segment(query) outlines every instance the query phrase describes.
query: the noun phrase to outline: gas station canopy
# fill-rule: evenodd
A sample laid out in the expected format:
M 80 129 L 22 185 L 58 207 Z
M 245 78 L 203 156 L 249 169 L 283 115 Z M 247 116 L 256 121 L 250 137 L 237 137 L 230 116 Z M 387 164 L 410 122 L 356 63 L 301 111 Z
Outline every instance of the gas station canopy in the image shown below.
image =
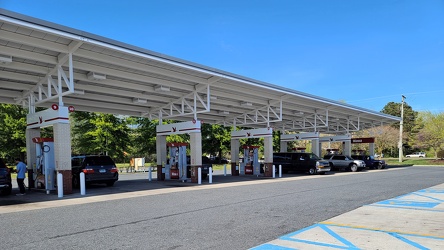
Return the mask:
M 49 107 L 53 104 L 72 106 L 79 111 L 92 111 L 158 119 L 158 118 L 182 121 L 201 120 L 205 123 L 256 128 L 271 127 L 280 130 L 307 132 L 316 131 L 324 133 L 344 133 L 399 122 L 400 118 L 274 85 L 158 53 L 85 32 L 5 10 L 0 8 L 0 103 L 20 104 L 26 107 Z

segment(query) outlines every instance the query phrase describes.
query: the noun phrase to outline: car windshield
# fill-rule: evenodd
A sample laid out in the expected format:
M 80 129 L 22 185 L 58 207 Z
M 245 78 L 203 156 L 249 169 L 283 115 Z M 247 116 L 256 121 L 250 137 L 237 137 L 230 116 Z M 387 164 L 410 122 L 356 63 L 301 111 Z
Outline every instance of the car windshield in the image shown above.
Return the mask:
M 316 160 L 320 160 L 322 158 L 320 158 L 316 155 L 312 153 L 311 155 L 310 153 L 310 159 Z

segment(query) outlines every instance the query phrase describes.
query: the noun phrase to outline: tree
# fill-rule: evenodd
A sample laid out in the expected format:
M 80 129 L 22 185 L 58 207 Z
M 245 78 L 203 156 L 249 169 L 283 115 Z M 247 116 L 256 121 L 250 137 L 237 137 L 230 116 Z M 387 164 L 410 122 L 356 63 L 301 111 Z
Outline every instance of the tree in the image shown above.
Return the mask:
M 413 111 L 412 107 L 405 102 L 403 108 L 404 108 L 403 123 L 403 131 L 407 133 L 410 133 L 415 125 L 415 121 L 417 116 L 417 113 L 419 112 Z M 385 105 L 381 112 L 387 114 L 394 116 L 401 117 L 401 111 L 402 103 L 389 102 L 389 103 Z M 392 127 L 399 128 L 399 123 L 395 123 Z
M 406 147 L 406 150 L 409 152 L 413 142 L 412 137 L 414 137 L 415 130 L 414 130 L 416 118 L 418 112 L 414 111 L 411 106 L 404 102 L 403 109 L 404 109 L 403 118 L 403 143 L 404 141 L 403 147 Z M 402 103 L 389 102 L 388 104 L 384 106 L 383 110 L 380 112 L 396 116 L 401 117 L 401 111 Z M 392 125 L 393 128 L 399 129 L 400 127 L 399 122 Z
M 102 154 L 109 155 L 117 161 L 123 161 L 124 157 L 124 152 L 127 151 L 128 145 L 130 141 L 128 124 L 126 118 L 117 116 L 110 114 L 95 113 L 79 112 L 75 112 L 72 116 L 73 120 L 72 137 L 73 152 L 87 154 Z
M 396 150 L 399 139 L 399 129 L 394 128 L 391 126 L 380 126 L 368 129 L 357 132 L 355 135 L 361 137 L 375 137 L 375 152 L 381 155 L 381 154 L 393 156 L 393 154 Z M 366 151 L 368 146 L 365 146 Z
M 72 153 L 77 154 L 84 154 L 93 153 L 94 143 L 94 137 L 90 134 L 87 133 L 95 128 L 94 124 L 89 121 L 95 116 L 95 113 L 77 111 L 70 114 L 71 130 L 72 149 Z
M 158 120 L 150 120 L 147 118 L 142 118 L 138 117 L 136 118 L 132 118 L 131 127 L 133 127 L 131 133 L 131 141 L 130 154 L 134 156 L 151 158 L 152 156 L 156 154 L 156 127 L 158 124 Z
M 21 107 L 16 105 L 8 104 L 0 104 L 0 156 L 9 158 L 9 160 L 12 158 L 19 157 L 24 158 L 26 151 L 26 119 L 27 111 Z
M 202 136 L 202 153 L 213 155 L 217 155 L 221 159 L 231 148 L 231 133 L 232 127 L 225 127 L 221 125 L 213 124 L 214 125 L 204 123 L 201 128 Z
M 417 124 L 421 128 L 417 134 L 415 140 L 417 148 L 432 148 L 435 154 L 435 158 L 437 158 L 437 153 L 444 148 L 444 113 L 434 114 L 430 112 L 420 112 L 419 115 Z

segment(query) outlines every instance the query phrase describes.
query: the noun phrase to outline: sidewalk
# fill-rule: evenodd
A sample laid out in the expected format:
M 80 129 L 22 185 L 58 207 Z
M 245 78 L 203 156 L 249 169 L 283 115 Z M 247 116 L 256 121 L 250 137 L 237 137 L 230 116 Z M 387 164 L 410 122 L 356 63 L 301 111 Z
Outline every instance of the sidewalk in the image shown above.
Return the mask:
M 400 249 L 404 250 L 411 249 L 444 249 L 444 183 L 436 186 L 365 206 L 314 225 L 283 236 L 253 249 L 257 250 L 262 249 Z

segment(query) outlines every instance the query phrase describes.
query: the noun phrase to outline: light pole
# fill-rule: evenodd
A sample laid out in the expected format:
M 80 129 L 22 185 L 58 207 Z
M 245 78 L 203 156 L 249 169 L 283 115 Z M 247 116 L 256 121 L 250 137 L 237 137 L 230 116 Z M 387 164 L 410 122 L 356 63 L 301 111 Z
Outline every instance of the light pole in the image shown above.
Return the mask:
M 403 144 L 402 140 L 403 130 L 403 122 L 404 110 L 403 108 L 404 104 L 404 100 L 407 98 L 403 95 L 402 95 L 401 112 L 400 130 L 399 143 L 398 142 L 399 154 L 399 162 L 402 162 L 403 158 Z

